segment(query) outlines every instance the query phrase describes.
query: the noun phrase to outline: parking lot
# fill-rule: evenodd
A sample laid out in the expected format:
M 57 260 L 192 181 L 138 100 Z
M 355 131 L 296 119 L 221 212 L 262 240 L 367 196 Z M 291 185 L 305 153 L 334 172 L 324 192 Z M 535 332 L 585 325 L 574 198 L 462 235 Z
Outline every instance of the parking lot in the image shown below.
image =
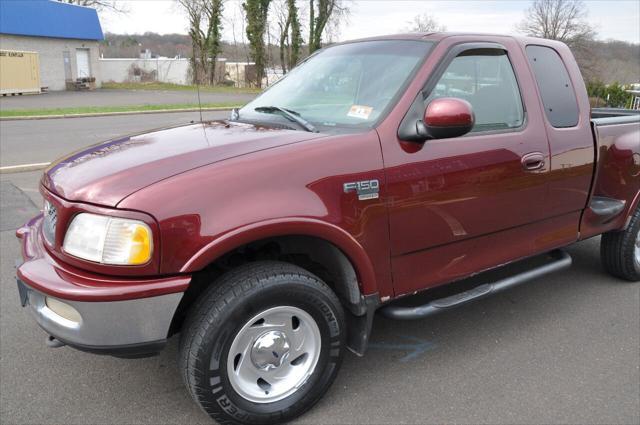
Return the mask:
M 320 404 L 297 422 L 311 424 L 469 423 L 514 424 L 553 423 L 640 424 L 640 285 L 619 281 L 604 274 L 599 262 L 599 238 L 580 243 L 568 249 L 575 261 L 572 269 L 423 321 L 395 322 L 379 317 L 375 321 L 371 348 L 364 359 L 348 354 L 336 382 Z M 0 423 L 157 424 L 212 423 L 189 398 L 176 367 L 177 337 L 172 338 L 166 350 L 153 359 L 125 360 L 82 353 L 66 347 L 54 349 L 45 347 L 45 334 L 20 306 L 14 278 L 14 261 L 20 254 L 14 230 L 41 207 L 37 189 L 40 172 L 0 174 Z M 171 114 L 0 122 L 1 166 L 51 161 L 67 152 L 122 134 L 198 119 L 196 114 Z M 204 118 L 220 118 L 228 113 L 208 113 Z
M 89 145 L 127 134 L 133 134 L 156 128 L 184 124 L 199 120 L 199 112 L 179 113 L 173 113 L 121 116 L 108 116 L 84 118 L 8 121 L 0 122 L 0 167 L 11 166 L 29 163 L 50 162 L 63 155 Z M 203 119 L 219 119 L 228 117 L 229 112 L 203 112 Z

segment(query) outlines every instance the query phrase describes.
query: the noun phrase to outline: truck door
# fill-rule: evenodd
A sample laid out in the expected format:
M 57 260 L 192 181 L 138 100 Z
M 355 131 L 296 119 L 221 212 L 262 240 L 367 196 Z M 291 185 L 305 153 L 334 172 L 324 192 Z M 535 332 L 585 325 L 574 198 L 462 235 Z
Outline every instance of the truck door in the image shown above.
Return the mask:
M 556 50 L 550 46 L 526 45 L 526 54 L 536 81 L 540 99 L 544 110 L 545 126 L 551 149 L 551 173 L 554 177 L 550 180 L 547 206 L 549 215 L 559 217 L 564 215 L 567 225 L 573 224 L 577 235 L 580 212 L 586 207 L 593 175 L 594 145 L 590 119 L 590 108 L 585 87 L 574 59 L 566 46 L 558 45 Z
M 510 46 L 494 43 L 455 44 L 431 71 L 423 90 L 416 99 L 423 111 L 432 99 L 440 97 L 454 97 L 467 100 L 472 106 L 476 117 L 475 126 L 469 134 L 461 137 L 427 141 L 422 144 L 400 141 L 397 136 L 380 131 L 387 176 L 389 203 L 391 261 L 396 295 L 406 294 L 453 280 L 525 255 L 541 243 L 533 225 L 546 217 L 544 205 L 547 194 L 549 148 L 536 96 L 524 96 L 523 85 L 529 88 L 533 85 L 522 50 L 516 45 Z

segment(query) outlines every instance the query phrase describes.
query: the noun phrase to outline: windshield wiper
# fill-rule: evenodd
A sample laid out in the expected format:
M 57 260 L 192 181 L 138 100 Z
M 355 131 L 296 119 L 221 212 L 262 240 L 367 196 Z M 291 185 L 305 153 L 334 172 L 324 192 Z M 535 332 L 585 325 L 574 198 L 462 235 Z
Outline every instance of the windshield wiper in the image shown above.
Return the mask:
M 274 114 L 272 113 L 278 113 L 282 115 L 289 120 L 296 123 L 302 127 L 307 131 L 317 133 L 319 132 L 311 123 L 302 118 L 298 112 L 276 106 L 264 106 L 260 107 L 256 107 L 254 110 L 258 112 Z

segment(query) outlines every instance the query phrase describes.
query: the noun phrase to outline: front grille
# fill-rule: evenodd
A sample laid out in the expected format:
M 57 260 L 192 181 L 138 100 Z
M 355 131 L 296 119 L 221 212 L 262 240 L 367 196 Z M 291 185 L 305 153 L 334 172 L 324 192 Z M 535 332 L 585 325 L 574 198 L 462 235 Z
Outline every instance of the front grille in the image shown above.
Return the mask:
M 55 241 L 55 234 L 57 219 L 57 208 L 48 201 L 45 201 L 44 208 L 43 234 L 45 239 L 49 244 L 53 245 Z

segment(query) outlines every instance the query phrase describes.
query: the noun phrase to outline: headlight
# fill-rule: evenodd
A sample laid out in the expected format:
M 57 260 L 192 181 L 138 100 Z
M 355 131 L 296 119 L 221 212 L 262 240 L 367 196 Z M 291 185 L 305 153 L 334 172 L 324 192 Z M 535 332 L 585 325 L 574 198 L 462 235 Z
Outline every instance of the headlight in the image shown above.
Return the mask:
M 91 261 L 115 265 L 138 265 L 147 263 L 151 259 L 152 249 L 152 232 L 148 225 L 141 221 L 84 213 L 80 213 L 73 219 L 65 235 L 63 246 L 65 252 L 76 257 Z

